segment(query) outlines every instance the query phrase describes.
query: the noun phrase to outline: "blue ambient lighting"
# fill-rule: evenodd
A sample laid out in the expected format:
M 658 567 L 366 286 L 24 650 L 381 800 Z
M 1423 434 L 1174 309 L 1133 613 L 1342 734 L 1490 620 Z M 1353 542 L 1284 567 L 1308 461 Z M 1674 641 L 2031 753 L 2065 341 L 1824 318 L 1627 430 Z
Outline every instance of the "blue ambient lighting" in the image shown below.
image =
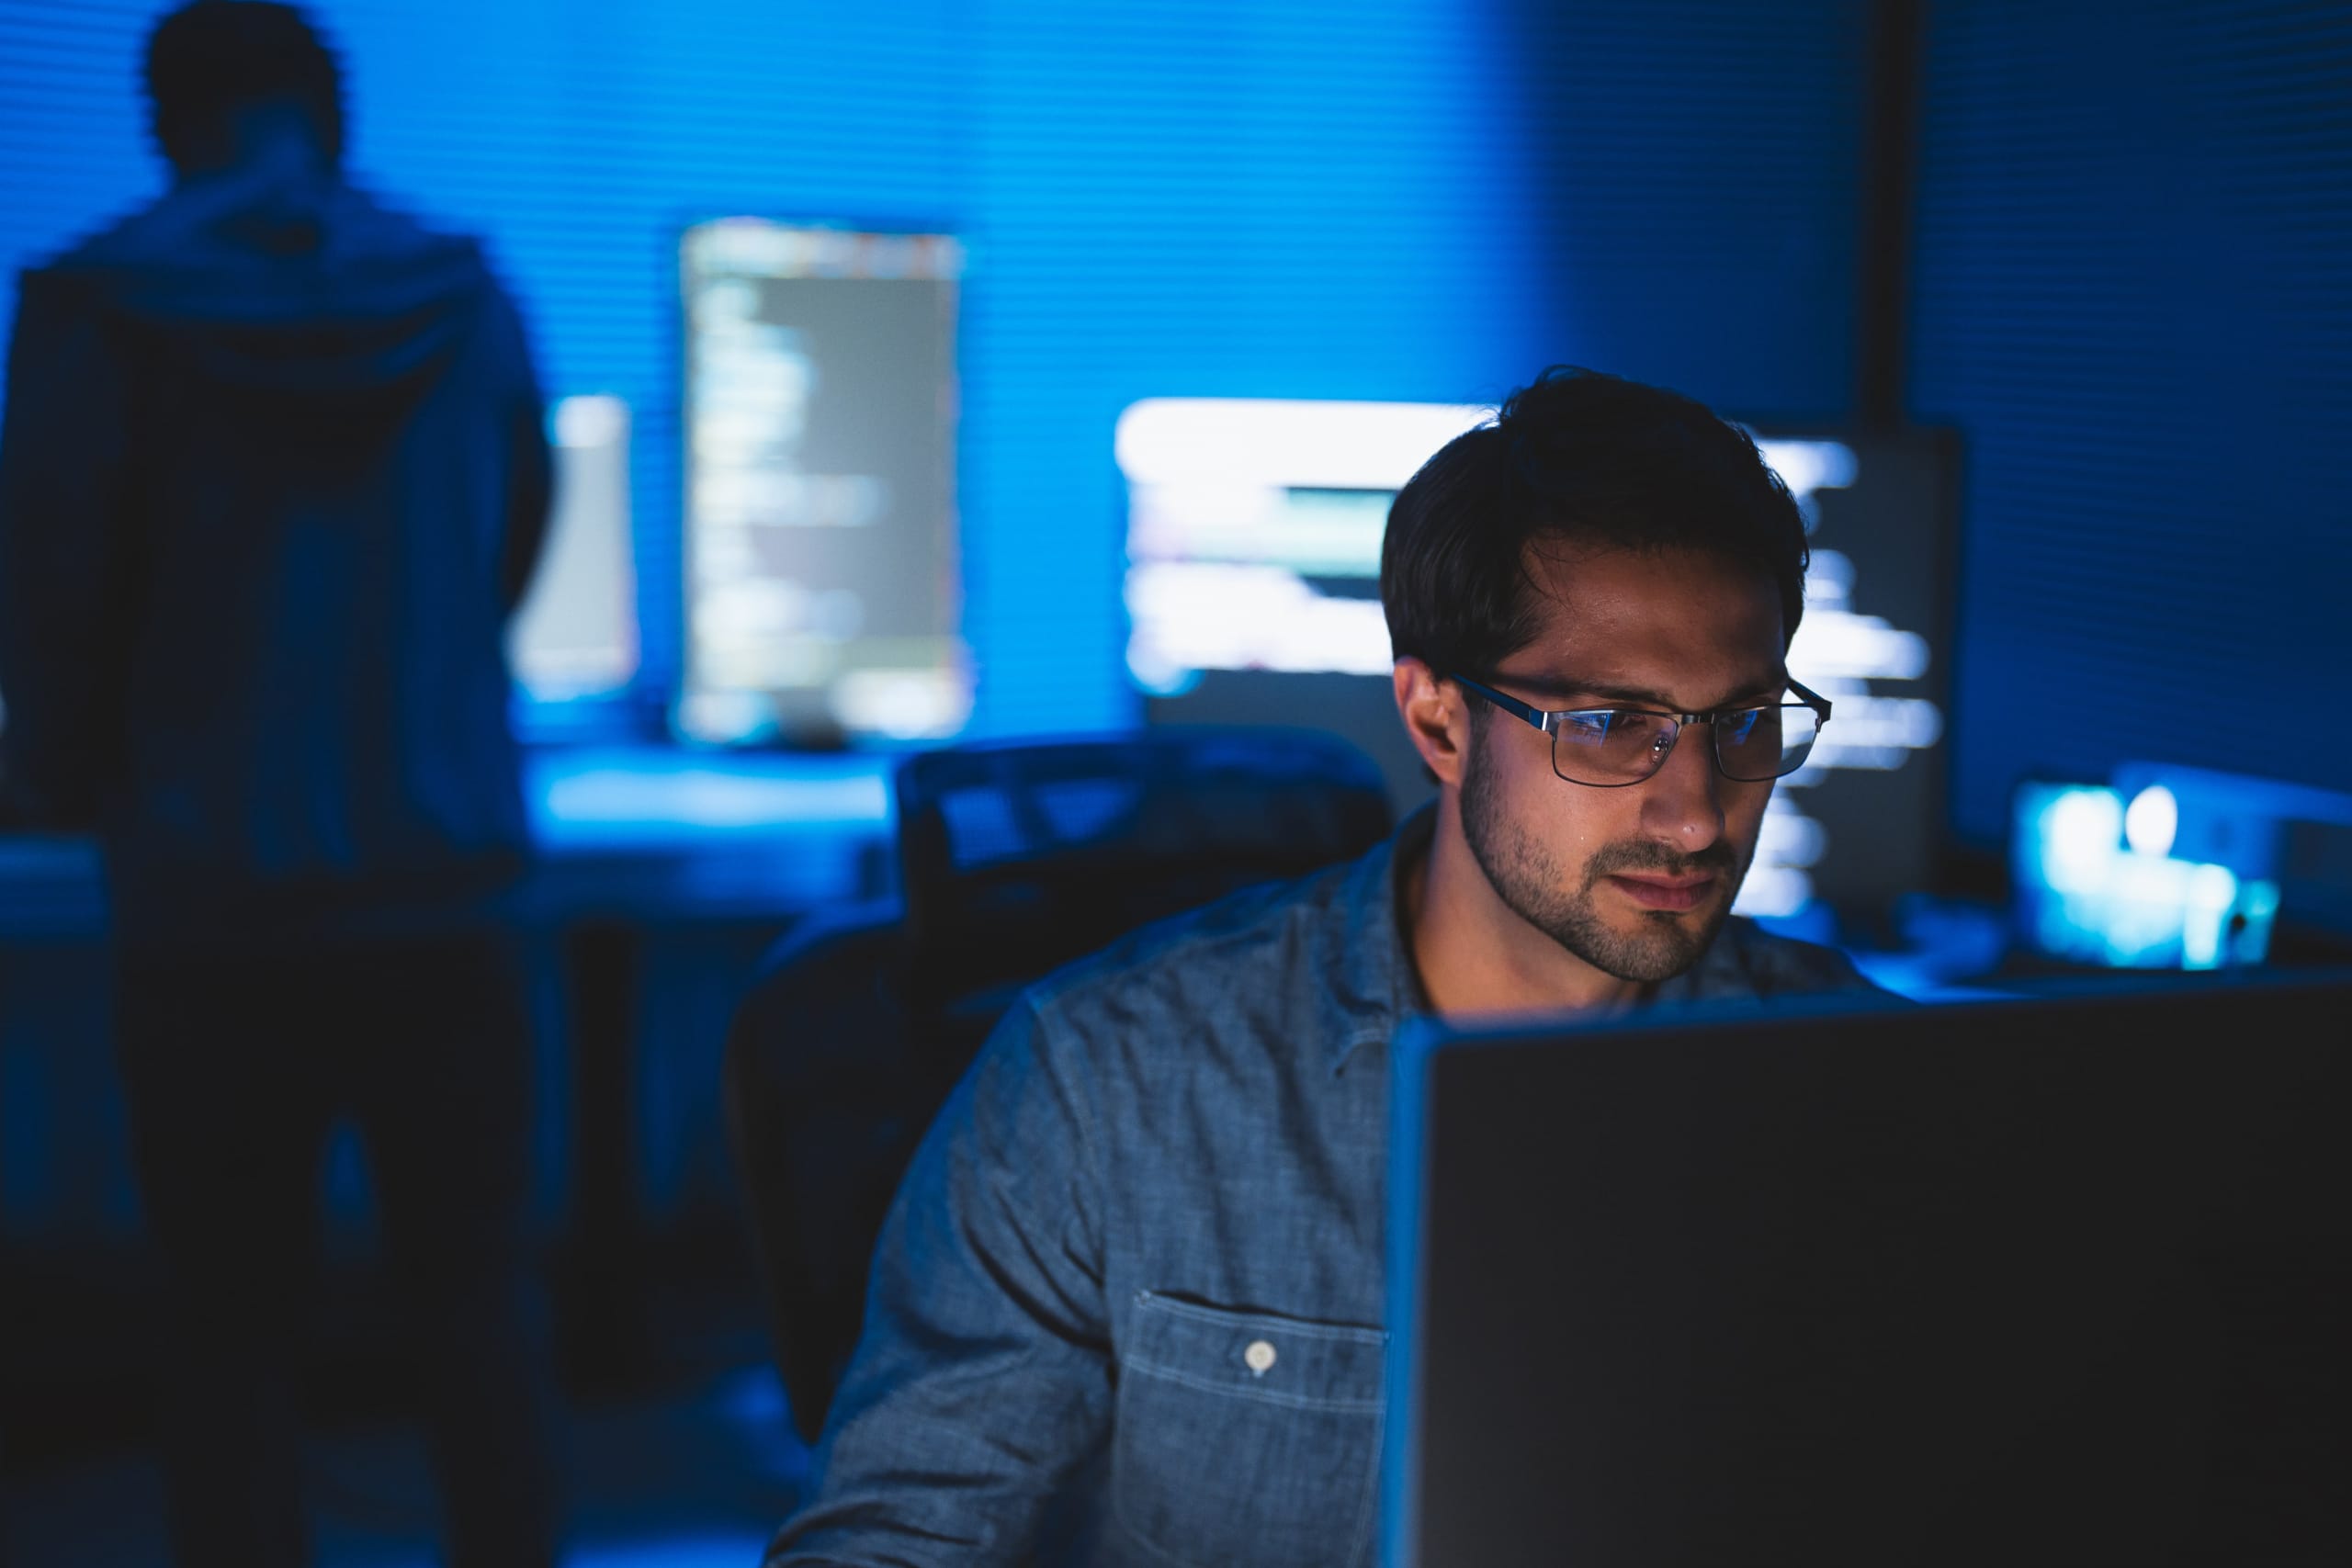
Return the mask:
M 2018 791 L 2013 861 L 2019 919 L 2027 940 L 2045 954 L 2116 966 L 2199 970 L 2257 964 L 2264 958 L 2279 901 L 2278 885 L 2267 879 L 2242 877 L 2225 866 L 2169 857 L 2175 818 L 2170 795 L 2158 787 L 2140 793 L 2127 812 L 2121 795 L 2105 787 L 2028 784 Z

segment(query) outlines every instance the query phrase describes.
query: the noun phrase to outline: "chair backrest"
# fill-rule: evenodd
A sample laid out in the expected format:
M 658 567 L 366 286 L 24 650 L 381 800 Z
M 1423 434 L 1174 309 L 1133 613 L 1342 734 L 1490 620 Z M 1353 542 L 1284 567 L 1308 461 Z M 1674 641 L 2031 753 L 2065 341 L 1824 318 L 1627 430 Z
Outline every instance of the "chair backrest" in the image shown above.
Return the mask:
M 1392 820 L 1381 774 L 1370 761 L 1336 737 L 1304 731 L 1205 728 L 1160 730 L 1114 739 L 978 746 L 919 754 L 902 763 L 897 777 L 899 865 L 916 1005 L 966 1001 L 1020 987 L 1126 931 L 1255 883 L 1295 876 L 1360 853 L 1386 835 Z
M 912 756 L 897 773 L 902 908 L 844 910 L 816 919 L 780 943 L 740 1005 L 729 1036 L 727 1090 L 730 1124 L 780 1366 L 797 1427 L 812 1439 L 861 1322 L 865 1265 L 892 1191 L 933 1112 L 996 1021 L 1025 985 L 1140 926 L 1259 882 L 1306 874 L 1366 851 L 1390 829 L 1390 810 L 1378 769 L 1347 743 L 1316 733 L 1170 728 L 1118 739 L 964 747 Z

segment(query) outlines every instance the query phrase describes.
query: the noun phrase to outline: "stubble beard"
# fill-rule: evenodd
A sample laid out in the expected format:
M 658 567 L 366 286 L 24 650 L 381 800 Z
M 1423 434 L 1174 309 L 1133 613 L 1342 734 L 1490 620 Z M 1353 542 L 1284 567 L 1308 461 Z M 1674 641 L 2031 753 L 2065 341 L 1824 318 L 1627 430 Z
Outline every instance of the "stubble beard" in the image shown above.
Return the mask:
M 1607 845 L 1573 872 L 1505 811 L 1483 758 L 1473 754 L 1461 788 L 1461 813 L 1466 843 L 1492 888 L 1505 906 L 1584 963 L 1623 981 L 1652 984 L 1682 973 L 1699 961 L 1721 928 L 1748 863 L 1723 839 L 1697 856 L 1678 856 L 1661 844 L 1635 840 Z M 1707 912 L 1640 911 L 1631 928 L 1612 924 L 1602 916 L 1594 896 L 1603 876 L 1628 871 L 1673 874 L 1712 871 L 1725 890 Z

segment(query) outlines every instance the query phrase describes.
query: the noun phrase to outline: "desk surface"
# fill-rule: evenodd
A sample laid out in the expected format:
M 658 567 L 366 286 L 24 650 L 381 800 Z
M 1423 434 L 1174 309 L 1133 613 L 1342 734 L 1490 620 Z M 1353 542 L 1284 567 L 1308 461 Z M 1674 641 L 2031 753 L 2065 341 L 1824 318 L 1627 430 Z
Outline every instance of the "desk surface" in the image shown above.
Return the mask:
M 884 892 L 892 805 L 888 783 L 894 758 L 865 754 L 707 754 L 664 748 L 612 746 L 530 751 L 526 758 L 526 799 L 542 858 L 523 896 L 526 917 L 541 922 L 577 919 L 736 919 L 790 916 L 820 904 Z M 0 937 L 24 940 L 91 938 L 106 927 L 97 846 L 87 838 L 59 835 L 0 834 Z

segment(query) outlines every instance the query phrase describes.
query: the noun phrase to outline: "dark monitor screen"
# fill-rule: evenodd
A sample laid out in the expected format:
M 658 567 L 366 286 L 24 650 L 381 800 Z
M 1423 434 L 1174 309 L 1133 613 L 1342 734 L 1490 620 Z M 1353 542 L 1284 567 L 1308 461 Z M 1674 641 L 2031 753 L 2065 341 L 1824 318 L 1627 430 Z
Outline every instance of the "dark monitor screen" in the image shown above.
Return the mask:
M 1752 913 L 1792 913 L 1813 897 L 1844 908 L 1875 911 L 1904 893 L 1929 889 L 1948 839 L 1947 783 L 1959 465 L 1958 441 L 1948 432 L 1920 431 L 1869 435 L 1758 430 L 1758 445 L 1795 493 L 1806 516 L 1811 559 L 1805 584 L 1805 612 L 1788 656 L 1792 674 L 1835 702 L 1835 713 L 1806 766 L 1777 788 L 1745 897 Z
M 1406 1038 L 1396 1055 L 1391 1166 L 1387 1558 L 1391 1567 L 1771 1563 L 2191 1563 L 2352 1562 L 2352 1337 L 2342 1329 L 2352 1290 L 2352 1145 L 2340 1129 L 2352 1096 L 2351 976 L 2188 984 L 2126 996 L 1917 1008 L 1874 1002 L 1690 1012 L 1634 1022 Z
M 1390 651 L 1377 586 L 1380 543 L 1393 494 L 1439 446 L 1487 417 L 1473 406 L 1216 400 L 1148 400 L 1122 418 L 1117 452 L 1129 493 L 1129 665 L 1153 724 L 1261 724 L 1329 728 L 1379 762 L 1399 814 L 1427 799 L 1432 788 L 1395 714 Z M 1872 910 L 1932 882 L 1945 837 L 1944 777 L 1956 445 L 1941 432 L 1866 437 L 1815 431 L 1758 431 L 1759 445 L 1805 512 L 1813 551 L 1805 615 L 1789 658 L 1793 675 L 1837 704 L 1812 763 L 1778 788 L 1737 911 L 1768 917 L 1797 914 L 1815 899 Z
M 693 227 L 683 239 L 685 668 L 676 722 L 689 739 L 726 743 L 839 731 L 909 739 L 944 736 L 960 729 L 971 709 L 971 674 L 961 634 L 956 498 L 956 303 L 965 250 L 950 234 L 861 231 L 733 217 Z

